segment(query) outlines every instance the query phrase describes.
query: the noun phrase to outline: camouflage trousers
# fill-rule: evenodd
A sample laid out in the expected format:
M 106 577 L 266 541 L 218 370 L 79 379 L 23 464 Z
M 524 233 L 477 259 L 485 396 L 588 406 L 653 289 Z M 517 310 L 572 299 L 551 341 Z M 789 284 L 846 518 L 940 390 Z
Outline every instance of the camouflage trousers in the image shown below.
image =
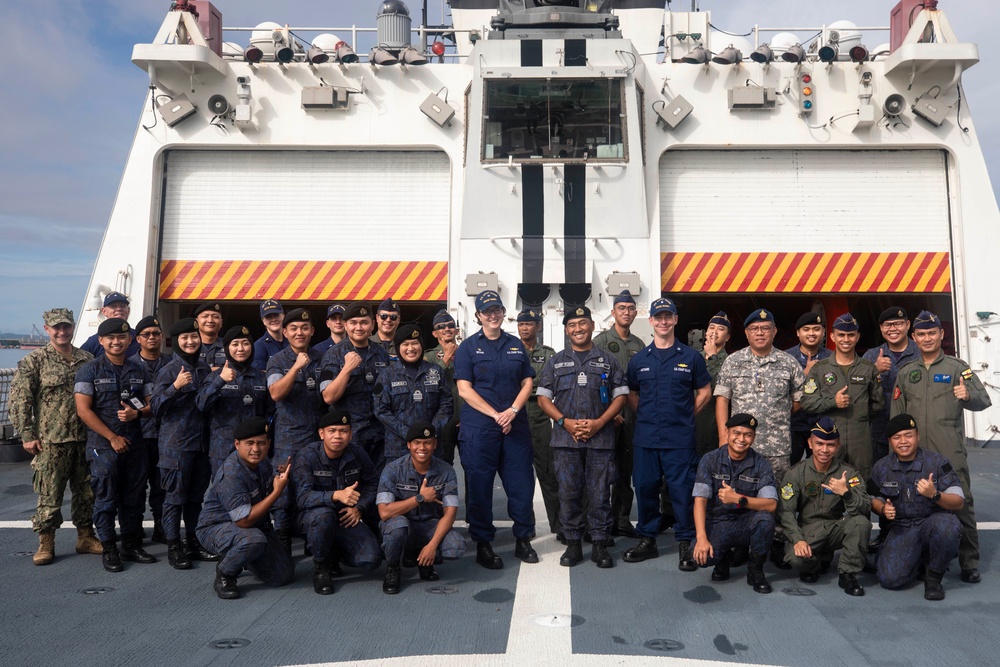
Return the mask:
M 536 398 L 532 397 L 527 404 L 528 416 L 533 452 L 533 464 L 540 489 L 551 532 L 556 533 L 562 532 L 562 527 L 560 522 L 559 497 L 558 483 L 554 463 L 553 450 L 551 446 L 552 432 L 552 420 L 538 407 Z
M 78 528 L 92 528 L 94 496 L 90 483 L 90 470 L 86 458 L 84 441 L 58 444 L 43 443 L 41 452 L 35 456 L 31 464 L 33 471 L 33 486 L 38 498 L 37 509 L 32 518 L 34 532 L 52 531 L 59 528 L 63 521 L 61 510 L 66 486 L 68 482 L 71 490 L 72 522 Z

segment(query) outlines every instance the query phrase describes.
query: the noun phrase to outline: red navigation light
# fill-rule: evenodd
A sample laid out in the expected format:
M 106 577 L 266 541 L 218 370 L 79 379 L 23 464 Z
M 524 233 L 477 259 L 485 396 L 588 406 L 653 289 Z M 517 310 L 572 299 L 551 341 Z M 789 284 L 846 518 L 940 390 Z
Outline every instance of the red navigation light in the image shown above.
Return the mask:
M 443 56 L 445 52 L 445 44 L 440 41 L 436 41 L 432 43 L 431 49 L 432 53 L 437 56 Z
M 802 82 L 807 84 L 811 82 L 811 75 L 807 74 L 803 74 L 801 80 Z

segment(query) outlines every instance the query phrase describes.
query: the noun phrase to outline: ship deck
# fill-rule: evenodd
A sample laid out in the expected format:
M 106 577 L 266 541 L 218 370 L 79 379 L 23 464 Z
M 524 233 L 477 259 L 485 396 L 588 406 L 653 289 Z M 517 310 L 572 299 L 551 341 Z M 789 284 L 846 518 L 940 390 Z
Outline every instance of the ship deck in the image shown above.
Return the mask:
M 954 568 L 945 578 L 946 601 L 924 602 L 920 582 L 895 593 L 879 588 L 873 575 L 861 575 L 866 597 L 848 597 L 837 587 L 835 571 L 815 585 L 801 584 L 794 572 L 764 568 L 775 590 L 771 595 L 757 595 L 743 582 L 744 568 L 734 569 L 731 581 L 712 585 L 708 569 L 693 573 L 678 572 L 672 533 L 660 536 L 661 557 L 639 564 L 622 563 L 621 555 L 635 540 L 620 537 L 611 551 L 617 560 L 613 570 L 599 570 L 588 561 L 570 569 L 557 564 L 563 547 L 539 524 L 539 565 L 521 565 L 512 555 L 513 539 L 504 520 L 495 545 L 505 562 L 505 569 L 491 572 L 475 565 L 473 551 L 460 561 L 439 566 L 440 582 L 420 582 L 414 570 L 405 570 L 402 594 L 387 597 L 380 590 L 382 570 L 366 574 L 346 568 L 333 596 L 317 596 L 311 589 L 311 565 L 295 540 L 296 580 L 285 588 L 267 589 L 247 575 L 240 577 L 243 599 L 222 602 L 212 592 L 214 563 L 197 563 L 192 571 L 175 571 L 166 564 L 166 547 L 155 543 L 147 549 L 161 560 L 155 565 L 126 564 L 125 573 L 105 573 L 98 557 L 73 554 L 75 533 L 68 521 L 56 536 L 56 561 L 48 567 L 34 567 L 30 557 L 38 544 L 29 524 L 35 501 L 28 463 L 0 464 L 0 543 L 2 604 L 0 643 L 4 664 L 24 666 L 72 663 L 80 665 L 298 665 L 303 664 L 495 665 L 695 664 L 842 665 L 993 664 L 1000 651 L 1000 637 L 992 631 L 1000 617 L 1000 578 L 993 566 L 1000 540 L 1000 449 L 987 448 L 969 453 L 981 532 L 983 584 L 962 584 Z M 495 515 L 505 519 L 505 502 L 498 484 Z M 536 494 L 536 515 L 545 521 L 540 496 Z

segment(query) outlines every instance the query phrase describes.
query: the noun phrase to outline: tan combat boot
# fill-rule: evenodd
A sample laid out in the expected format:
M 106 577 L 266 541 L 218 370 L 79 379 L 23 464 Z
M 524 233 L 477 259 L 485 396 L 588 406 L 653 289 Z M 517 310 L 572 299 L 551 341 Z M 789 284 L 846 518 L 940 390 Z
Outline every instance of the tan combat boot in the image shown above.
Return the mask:
M 33 557 L 33 561 L 36 566 L 41 566 L 51 564 L 54 559 L 54 531 L 44 531 L 39 533 L 39 549 Z
M 78 528 L 78 537 L 75 548 L 78 554 L 103 554 L 103 549 L 101 544 L 95 535 L 93 528 Z

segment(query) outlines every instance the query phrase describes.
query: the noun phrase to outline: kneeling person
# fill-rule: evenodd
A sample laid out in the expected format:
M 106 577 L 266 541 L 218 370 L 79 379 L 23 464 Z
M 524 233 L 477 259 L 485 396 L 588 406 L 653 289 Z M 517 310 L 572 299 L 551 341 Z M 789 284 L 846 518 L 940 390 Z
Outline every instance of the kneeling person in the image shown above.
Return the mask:
M 727 446 L 704 455 L 699 462 L 693 492 L 696 542 L 693 554 L 695 561 L 702 567 L 715 564 L 712 581 L 723 581 L 729 578 L 730 550 L 749 547 L 750 554 L 746 581 L 758 593 L 769 593 L 773 590 L 763 574 L 763 567 L 774 537 L 777 490 L 770 462 L 751 449 L 756 434 L 757 420 L 749 414 L 737 413 L 727 420 Z
M 434 582 L 440 578 L 433 566 L 439 553 L 443 559 L 456 560 L 464 555 L 466 546 L 464 539 L 453 527 L 458 508 L 457 478 L 454 469 L 442 460 L 432 456 L 437 444 L 435 427 L 427 422 L 416 422 L 407 430 L 406 439 L 410 454 L 388 464 L 383 471 L 376 500 L 380 517 L 383 538 L 382 547 L 388 564 L 382 591 L 388 594 L 396 594 L 400 591 L 401 569 L 400 563 L 404 550 L 419 550 L 417 561 L 420 579 Z
M 352 431 L 351 417 L 346 410 L 334 410 L 321 417 L 318 430 L 320 441 L 308 446 L 296 455 L 292 476 L 298 510 L 299 530 L 313 556 L 314 568 L 313 585 L 316 593 L 326 595 L 334 593 L 332 579 L 341 574 L 339 562 L 366 570 L 376 569 L 381 561 L 381 552 L 377 538 L 365 522 L 374 508 L 378 478 L 375 466 L 360 445 L 351 445 Z
M 266 418 L 252 417 L 241 422 L 233 431 L 235 450 L 224 462 L 216 475 L 204 501 L 197 528 L 197 538 L 206 549 L 222 557 L 216 568 L 214 588 L 220 599 L 233 599 L 241 597 L 235 580 L 245 567 L 268 586 L 275 587 L 290 583 L 294 573 L 294 566 L 272 526 L 269 512 L 276 499 L 285 491 L 290 475 L 288 462 L 282 462 L 276 475 L 267 457 L 270 443 Z
M 888 535 L 879 553 L 877 571 L 880 586 L 889 589 L 899 588 L 916 579 L 922 562 L 926 562 L 924 597 L 928 600 L 942 600 L 946 596 L 941 582 L 950 562 L 958 556 L 962 527 L 955 513 L 963 507 L 965 498 L 959 476 L 943 455 L 919 447 L 919 435 L 915 420 L 908 413 L 901 413 L 889 420 L 887 432 L 891 453 L 877 462 L 873 468 L 872 477 L 873 488 L 878 488 L 877 497 L 872 500 L 872 510 L 889 521 Z
M 829 565 L 835 549 L 843 549 L 838 565 L 839 585 L 848 595 L 863 596 L 865 591 L 855 578 L 864 568 L 866 550 L 871 531 L 870 511 L 871 501 L 866 491 L 865 483 L 857 471 L 836 458 L 840 442 L 839 431 L 831 417 L 822 417 L 813 425 L 807 443 L 813 456 L 798 463 L 785 475 L 780 493 L 779 517 L 787 538 L 786 559 L 799 572 L 800 581 L 814 584 Z

